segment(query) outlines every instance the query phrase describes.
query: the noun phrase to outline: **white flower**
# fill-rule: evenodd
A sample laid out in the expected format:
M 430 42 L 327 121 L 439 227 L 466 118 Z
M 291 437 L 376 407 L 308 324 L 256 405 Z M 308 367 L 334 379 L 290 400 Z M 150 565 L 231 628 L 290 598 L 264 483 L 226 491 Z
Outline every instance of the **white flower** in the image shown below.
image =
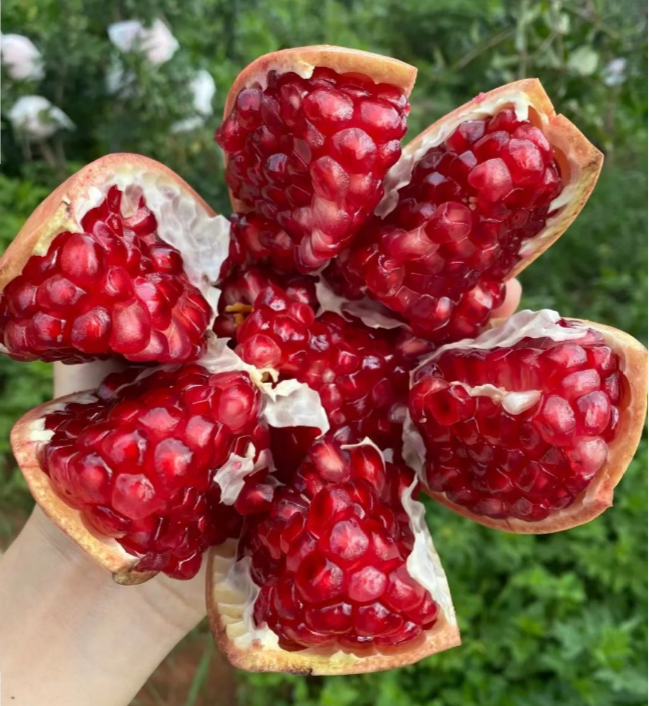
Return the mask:
M 609 62 L 604 68 L 602 74 L 604 84 L 610 87 L 620 85 L 626 80 L 627 59 L 620 57 Z
M 123 65 L 119 59 L 114 58 L 106 74 L 106 85 L 108 93 L 113 94 L 120 94 L 123 98 L 132 97 L 136 94 L 135 85 L 136 75 L 131 71 L 125 71 Z
M 190 90 L 193 96 L 193 105 L 194 111 L 198 114 L 175 123 L 171 127 L 171 132 L 176 133 L 190 131 L 202 127 L 206 120 L 213 112 L 212 101 L 216 91 L 216 86 L 213 78 L 210 73 L 205 70 L 199 70 L 190 83 Z
M 35 140 L 43 140 L 51 136 L 59 129 L 75 130 L 75 126 L 67 115 L 59 108 L 53 105 L 47 98 L 40 96 L 22 96 L 13 106 L 9 112 L 8 117 L 14 129 L 25 134 L 28 139 Z
M 44 75 L 44 70 L 42 56 L 36 47 L 29 38 L 16 34 L 0 34 L 0 51 L 2 62 L 7 68 L 9 76 L 15 80 L 41 80 Z
M 170 60 L 179 47 L 179 43 L 168 28 L 160 19 L 155 19 L 150 27 L 146 27 L 140 20 L 131 20 L 115 23 L 108 27 L 109 40 L 121 51 L 125 52 L 136 50 L 142 51 L 150 63 L 157 66 L 161 65 Z

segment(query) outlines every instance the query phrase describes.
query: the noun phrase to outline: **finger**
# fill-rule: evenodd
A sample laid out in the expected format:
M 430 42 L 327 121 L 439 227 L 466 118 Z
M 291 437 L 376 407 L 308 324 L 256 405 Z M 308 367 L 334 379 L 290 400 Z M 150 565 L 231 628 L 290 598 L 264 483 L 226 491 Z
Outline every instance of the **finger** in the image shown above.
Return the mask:
M 58 362 L 54 363 L 54 396 L 58 397 L 81 391 L 97 388 L 109 373 L 123 369 L 125 364 L 115 359 L 74 365 L 68 365 Z
M 492 312 L 492 318 L 509 318 L 516 310 L 520 303 L 522 291 L 522 287 L 520 283 L 517 279 L 511 279 L 506 284 L 506 295 L 503 304 Z

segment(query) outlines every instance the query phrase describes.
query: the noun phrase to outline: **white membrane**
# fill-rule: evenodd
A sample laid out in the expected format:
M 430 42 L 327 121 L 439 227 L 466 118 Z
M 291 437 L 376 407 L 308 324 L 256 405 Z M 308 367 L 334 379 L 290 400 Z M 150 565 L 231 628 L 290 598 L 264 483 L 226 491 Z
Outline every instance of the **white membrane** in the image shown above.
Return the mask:
M 411 577 L 418 583 L 429 591 L 434 600 L 438 603 L 450 625 L 456 623 L 448 582 L 432 540 L 425 518 L 425 506 L 411 496 L 419 480 L 415 479 L 410 487 L 404 490 L 402 496 L 402 505 L 409 518 L 410 527 L 415 539 L 413 549 L 406 562 L 406 568 Z
M 206 352 L 199 362 L 213 373 L 241 370 L 247 372 L 253 381 L 261 390 L 264 396 L 264 404 L 262 416 L 273 427 L 305 426 L 318 428 L 323 435 L 330 429 L 328 419 L 317 392 L 304 383 L 300 383 L 292 379 L 278 383 L 264 382 L 265 373 L 276 381 L 278 372 L 271 369 L 261 370 L 245 363 L 235 352 L 228 348 L 226 339 L 219 339 L 212 335 L 208 335 L 208 343 Z
M 404 460 L 409 467 L 413 469 L 422 483 L 427 486 L 425 469 L 426 449 L 424 441 L 420 433 L 411 418 L 408 411 L 404 424 L 402 432 L 402 453 Z
M 247 476 L 267 468 L 272 472 L 274 468 L 272 457 L 269 450 L 265 449 L 260 452 L 256 462 L 254 458 L 256 451 L 254 445 L 250 444 L 245 457 L 232 453 L 226 462 L 217 472 L 213 481 L 220 486 L 221 492 L 221 501 L 226 505 L 234 505 L 244 485 Z M 267 480 L 272 483 L 276 480 L 270 475 Z
M 513 315 L 502 324 L 486 331 L 474 339 L 464 339 L 458 342 L 444 345 L 425 358 L 417 369 L 434 360 L 448 350 L 487 350 L 495 348 L 510 347 L 527 337 L 532 338 L 543 338 L 548 337 L 557 342 L 562 341 L 576 340 L 582 337 L 587 327 L 579 322 L 575 322 L 574 327 L 569 328 L 557 325 L 562 316 L 558 312 L 546 309 L 535 312 L 530 310 L 523 310 Z
M 221 267 L 229 253 L 230 225 L 228 219 L 220 215 L 212 216 L 207 213 L 192 195 L 167 175 L 130 164 L 124 164 L 117 168 L 111 176 L 106 175 L 104 183 L 90 186 L 85 195 L 75 198 L 72 204 L 75 220 L 79 223 L 90 210 L 99 206 L 105 199 L 110 188 L 116 185 L 122 192 L 121 212 L 125 218 L 136 213 L 140 197 L 144 197 L 147 206 L 157 218 L 157 234 L 165 242 L 176 248 L 183 258 L 184 268 L 190 282 L 199 289 L 215 313 L 220 291 L 211 284 L 218 280 Z
M 325 281 L 320 278 L 316 284 L 316 296 L 321 308 L 318 314 L 327 311 L 336 313 L 348 320 L 352 317 L 359 319 L 368 327 L 378 329 L 410 328 L 406 323 L 390 316 L 389 310 L 365 296 L 362 300 L 348 300 L 336 294 Z
M 316 66 L 302 59 L 291 58 L 289 66 L 285 61 L 280 60 L 268 63 L 263 74 L 259 73 L 251 76 L 245 84 L 246 89 L 254 86 L 254 84 L 258 84 L 263 91 L 267 88 L 267 74 L 271 71 L 276 71 L 280 74 L 285 74 L 287 70 L 296 73 L 302 78 L 307 80 L 311 77 Z

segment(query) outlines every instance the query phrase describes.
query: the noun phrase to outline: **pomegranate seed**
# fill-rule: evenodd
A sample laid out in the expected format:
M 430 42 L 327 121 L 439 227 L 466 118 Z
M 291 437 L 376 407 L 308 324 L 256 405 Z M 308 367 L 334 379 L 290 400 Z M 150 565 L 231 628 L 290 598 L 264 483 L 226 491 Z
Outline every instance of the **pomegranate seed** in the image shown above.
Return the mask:
M 367 435 L 383 448 L 400 449 L 402 423 L 408 386 L 408 366 L 405 360 L 394 348 L 395 332 L 370 329 L 359 322 L 351 323 L 334 314 L 326 313 L 316 319 L 313 310 L 303 301 L 297 308 L 291 300 L 292 294 L 275 285 L 269 285 L 258 293 L 251 315 L 236 329 L 237 351 L 246 362 L 261 368 L 272 367 L 285 375 L 306 383 L 318 392 L 335 433 L 349 443 L 359 442 Z M 323 458 L 322 463 L 329 466 L 324 475 L 329 480 L 336 480 L 342 466 L 339 459 Z
M 280 75 L 269 71 L 266 89 L 248 88 L 239 93 L 232 113 L 216 133 L 216 140 L 228 155 L 226 179 L 232 191 L 255 215 L 235 216 L 236 236 L 253 244 L 248 253 L 254 260 L 269 259 L 283 270 L 296 268 L 306 273 L 318 269 L 344 249 L 383 195 L 382 182 L 387 170 L 398 160 L 401 151 L 399 141 L 406 132 L 405 119 L 409 109 L 406 98 L 398 88 L 385 84 L 375 84 L 368 76 L 349 77 L 327 70 L 325 79 L 317 74 L 318 67 L 308 81 L 292 73 Z
M 299 650 L 318 645 L 331 644 L 353 649 L 375 643 L 387 646 L 406 643 L 418 636 L 423 626 L 431 627 L 437 619 L 438 607 L 426 590 L 409 575 L 405 563 L 412 549 L 413 538 L 401 502 L 401 493 L 412 482 L 412 473 L 404 467 L 389 464 L 386 468 L 379 452 L 372 446 L 361 446 L 343 450 L 329 437 L 317 442 L 287 486 L 277 493 L 267 514 L 246 518 L 238 556 L 251 556 L 253 574 L 261 589 L 254 608 L 254 618 L 258 624 L 265 623 L 277 634 L 283 649 Z M 344 465 L 336 473 L 342 482 L 329 481 L 330 464 L 322 462 L 323 457 L 336 459 L 336 465 Z M 393 479 L 377 488 L 367 476 Z M 380 464 L 381 472 L 374 470 Z
M 139 211 L 129 218 L 123 218 L 118 210 L 110 210 L 108 204 L 119 204 L 121 193 L 116 187 L 111 187 L 104 203 L 89 212 L 83 219 L 84 233 L 61 233 L 51 242 L 46 257 L 30 256 L 21 274 L 9 283 L 0 297 L 0 339 L 14 358 L 76 363 L 118 354 L 134 361 L 181 362 L 199 354 L 210 316 L 209 305 L 183 272 L 181 254 L 158 237 L 155 217 L 142 201 Z
M 612 386 L 606 386 L 606 375 L 619 366 L 618 357 L 606 346 L 602 346 L 596 332 L 586 329 L 582 338 L 575 341 L 557 342 L 550 339 L 525 338 L 509 347 L 490 350 L 466 348 L 446 350 L 417 375 L 409 396 L 410 415 L 423 436 L 428 452 L 427 477 L 430 488 L 474 513 L 495 518 L 511 517 L 531 522 L 543 520 L 551 514 L 572 504 L 607 460 L 608 444 L 617 434 L 620 400 Z M 472 387 L 489 383 L 509 392 L 539 391 L 540 399 L 517 414 L 508 414 L 500 403 L 485 396 L 470 397 L 464 385 Z
M 264 448 L 265 428 L 259 419 L 261 396 L 246 373 L 210 373 L 200 365 L 188 365 L 172 370 L 161 370 L 133 382 L 138 370 L 110 375 L 102 385 L 99 401 L 87 404 L 73 403 L 45 418 L 46 427 L 55 431 L 43 454 L 43 470 L 50 475 L 55 490 L 67 503 L 80 510 L 85 521 L 96 531 L 117 539 L 127 551 L 140 557 L 139 569 L 160 570 L 175 578 L 191 578 L 200 568 L 202 552 L 208 547 L 238 533 L 241 521 L 236 510 L 249 514 L 268 511 L 275 490 L 264 481 L 267 468 L 247 477 L 237 509 L 220 503 L 220 490 L 213 480 L 217 471 L 238 447 L 253 444 L 258 452 Z M 208 402 L 203 414 L 195 415 L 193 407 L 198 390 Z
M 383 221 L 375 218 L 365 224 L 349 249 L 326 269 L 325 277 L 337 293 L 350 299 L 359 299 L 365 294 L 383 304 L 409 323 L 416 335 L 436 343 L 451 342 L 476 335 L 488 321 L 492 311 L 502 304 L 505 294 L 504 282 L 519 262 L 524 242 L 543 230 L 552 202 L 562 190 L 560 170 L 549 144 L 542 132 L 528 121 L 519 121 L 509 108 L 490 119 L 472 120 L 460 124 L 443 144 L 430 149 L 415 165 L 410 183 L 401 189 L 397 206 Z

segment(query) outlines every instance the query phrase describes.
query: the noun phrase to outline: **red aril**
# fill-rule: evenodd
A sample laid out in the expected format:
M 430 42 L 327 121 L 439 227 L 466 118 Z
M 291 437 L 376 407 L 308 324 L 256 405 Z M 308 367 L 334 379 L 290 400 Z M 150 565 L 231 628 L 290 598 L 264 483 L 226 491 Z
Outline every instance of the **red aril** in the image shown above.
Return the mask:
M 134 572 L 162 571 L 175 578 L 189 579 L 198 571 L 204 549 L 237 534 L 237 513 L 224 508 L 215 478 L 234 454 L 243 458 L 253 452 L 258 455 L 268 446 L 268 430 L 260 416 L 262 395 L 247 373 L 239 371 L 212 374 L 203 366 L 194 364 L 143 373 L 135 369 L 108 377 L 95 394 L 72 395 L 39 412 L 29 427 L 19 424 L 14 439 L 19 460 L 27 451 L 20 438 L 22 432 L 38 447 L 37 459 L 41 469 L 49 478 L 55 492 L 68 505 L 78 510 L 89 531 L 114 539 L 131 555 Z M 265 492 L 262 469 L 250 479 L 237 509 L 242 515 L 254 511 L 252 495 Z M 257 512 L 266 509 L 264 503 L 257 503 Z
M 440 501 L 484 524 L 520 532 L 549 532 L 586 522 L 604 510 L 610 503 L 613 490 L 632 456 L 643 425 L 646 396 L 645 350 L 635 341 L 619 331 L 598 325 L 560 319 L 553 311 L 519 312 L 500 328 L 491 330 L 476 339 L 444 346 L 427 358 L 415 373 L 409 399 L 410 416 L 426 447 L 425 476 L 428 489 Z M 411 461 L 418 456 L 411 445 L 403 452 Z
M 414 81 L 415 69 L 398 61 L 368 53 L 331 47 L 311 47 L 281 51 L 256 60 L 239 75 L 228 96 L 222 125 L 215 135 L 227 158 L 226 178 L 236 211 L 254 215 L 237 217 L 235 222 L 243 238 L 254 245 L 250 254 L 283 267 L 295 267 L 303 272 L 316 271 L 344 249 L 383 196 L 382 180 L 401 155 L 400 140 L 406 133 L 407 99 Z
M 291 301 L 300 302 L 308 305 L 315 311 L 319 306 L 315 291 L 314 281 L 304 276 L 297 275 L 280 275 L 267 268 L 250 267 L 233 272 L 230 276 L 219 283 L 222 293 L 219 301 L 217 317 L 212 328 L 219 337 L 236 338 L 237 328 L 244 322 L 260 292 L 267 286 L 274 285 L 282 288 Z
M 41 360 L 74 363 L 117 356 L 136 362 L 180 362 L 195 359 L 204 348 L 204 336 L 211 323 L 217 290 L 212 286 L 224 258 L 228 240 L 228 223 L 216 215 L 177 175 L 156 162 L 137 155 L 110 155 L 82 169 L 50 195 L 27 222 L 0 261 L 0 346 L 18 360 Z
M 222 548 L 212 556 L 212 595 L 221 612 L 212 616 L 222 644 L 235 664 L 251 669 L 281 668 L 323 674 L 371 671 L 406 663 L 456 644 L 458 636 L 443 575 L 422 521 L 423 506 L 413 500 L 413 473 L 404 467 L 385 463 L 379 450 L 371 443 L 342 447 L 328 437 L 317 441 L 289 484 L 277 490 L 269 511 L 247 518 L 236 555 L 226 562 Z M 246 580 L 254 588 L 254 604 L 239 605 Z M 253 647 L 248 649 L 239 622 L 250 621 L 249 634 Z
M 336 314 L 327 312 L 317 318 L 308 303 L 297 298 L 294 292 L 271 285 L 259 291 L 251 313 L 236 331 L 237 352 L 243 360 L 259 368 L 274 368 L 285 378 L 294 378 L 307 384 L 318 393 L 332 428 L 338 438 L 348 443 L 358 442 L 367 436 L 384 449 L 390 448 L 400 453 L 402 428 L 408 384 L 408 362 L 395 348 L 395 336 L 391 331 L 373 330 L 358 321 L 349 322 Z
M 603 157 L 563 116 L 558 116 L 537 80 L 526 80 L 498 88 L 471 101 L 428 128 L 405 148 L 403 157 L 386 179 L 386 198 L 352 244 L 327 270 L 328 281 L 341 294 L 356 299 L 366 293 L 405 320 L 417 335 L 438 343 L 476 336 L 505 297 L 505 281 L 518 273 L 563 232 L 579 211 L 594 186 Z

